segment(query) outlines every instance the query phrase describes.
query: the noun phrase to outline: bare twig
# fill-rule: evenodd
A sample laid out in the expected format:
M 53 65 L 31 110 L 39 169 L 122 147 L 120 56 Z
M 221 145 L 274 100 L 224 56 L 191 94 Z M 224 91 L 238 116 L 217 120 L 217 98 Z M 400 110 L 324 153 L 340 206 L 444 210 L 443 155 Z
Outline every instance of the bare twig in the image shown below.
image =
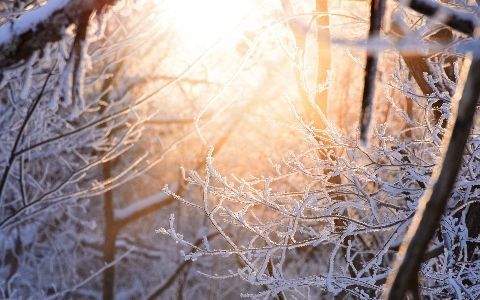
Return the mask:
M 181 274 L 184 269 L 192 264 L 192 260 L 187 260 L 180 264 L 177 268 L 167 280 L 165 280 L 163 284 L 154 291 L 150 293 L 150 295 L 146 298 L 150 300 L 158 299 L 171 285 L 175 283 L 175 281 L 180 274 L 181 276 Z M 220 235 L 220 233 L 216 231 L 206 236 L 207 239 L 210 240 L 215 238 Z M 197 239 L 194 244 L 197 247 L 201 245 L 204 240 L 203 236 L 202 238 Z M 190 251 L 190 252 L 194 251 L 193 247 Z

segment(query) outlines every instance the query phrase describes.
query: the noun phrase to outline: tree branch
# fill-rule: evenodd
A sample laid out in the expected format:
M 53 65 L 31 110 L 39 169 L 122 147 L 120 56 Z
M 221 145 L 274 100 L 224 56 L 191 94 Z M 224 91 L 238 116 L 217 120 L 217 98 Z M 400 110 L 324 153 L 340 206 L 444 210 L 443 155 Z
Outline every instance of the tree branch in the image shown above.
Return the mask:
M 175 283 L 175 281 L 180 274 L 182 273 L 183 269 L 184 269 L 192 264 L 192 260 L 188 260 L 183 262 L 182 262 L 167 280 L 165 280 L 163 284 L 154 291 L 150 293 L 147 299 L 151 300 L 158 299 L 171 285 Z M 206 236 L 207 239 L 210 240 L 215 238 L 220 235 L 220 233 L 216 231 Z M 204 240 L 203 236 L 202 238 L 197 239 L 193 245 L 197 247 L 201 245 Z M 193 251 L 193 247 L 190 251 L 191 252 Z
M 480 56 L 475 54 L 469 69 L 463 92 L 460 100 L 454 125 L 448 136 L 444 141 L 447 148 L 442 161 L 441 168 L 437 168 L 433 178 L 434 185 L 429 187 L 420 201 L 415 217 L 410 226 L 398 254 L 396 265 L 399 266 L 397 272 L 393 271 L 388 278 L 386 292 L 388 299 L 404 299 L 408 291 L 418 294 L 418 274 L 424 254 L 432 237 L 437 229 L 443 213 L 461 166 L 462 157 L 472 126 L 477 103 L 480 95 Z
M 45 5 L 24 14 L 18 19 L 13 22 L 9 22 L 0 26 L 0 69 L 11 66 L 29 57 L 36 51 L 44 48 L 47 44 L 61 40 L 63 37 L 67 28 L 73 24 L 78 25 L 84 16 L 100 10 L 109 5 L 114 4 L 115 0 L 50 0 Z
M 56 66 L 56 61 L 51 70 L 47 76 L 44 82 L 40 92 L 29 107 L 25 117 L 18 132 L 8 160 L 5 168 L 2 174 L 0 181 L 0 200 L 1 200 L 4 189 L 11 167 L 15 161 L 17 157 L 17 148 L 19 147 L 21 139 L 30 119 L 33 115 L 38 105 L 44 94 L 47 85 L 49 81 Z
M 368 130 L 371 118 L 373 101 L 375 90 L 376 69 L 377 69 L 378 58 L 376 53 L 368 53 L 366 65 L 365 69 L 364 86 L 362 100 L 361 112 L 360 135 L 361 140 L 365 143 L 368 137 Z M 370 14 L 370 18 L 369 39 L 378 37 L 381 28 L 382 20 L 385 8 L 385 0 L 372 0 Z
M 126 207 L 121 209 L 115 209 L 114 213 L 116 225 L 119 228 L 121 228 L 128 224 L 164 207 L 167 206 L 175 201 L 175 198 L 163 192 L 162 192 L 141 200 L 133 202 L 133 203 Z M 183 189 L 178 185 L 173 188 L 175 193 L 182 193 Z
M 471 36 L 473 35 L 474 31 L 478 26 L 478 22 L 473 14 L 457 11 L 452 9 L 448 7 L 429 0 L 412 0 L 407 4 L 410 8 L 424 15 L 431 17 L 438 16 L 440 21 L 454 29 L 461 32 Z

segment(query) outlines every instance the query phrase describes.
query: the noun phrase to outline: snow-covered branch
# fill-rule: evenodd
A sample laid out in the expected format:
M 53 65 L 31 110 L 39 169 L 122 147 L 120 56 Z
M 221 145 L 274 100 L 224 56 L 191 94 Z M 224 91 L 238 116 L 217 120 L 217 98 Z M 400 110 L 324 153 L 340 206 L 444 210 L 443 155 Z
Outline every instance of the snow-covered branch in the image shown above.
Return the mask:
M 156 194 L 140 200 L 134 202 L 126 207 L 119 209 L 115 209 L 114 213 L 115 223 L 126 224 L 133 220 L 138 220 L 140 217 L 145 216 L 146 213 L 156 211 L 163 207 L 172 203 L 175 199 L 169 193 L 161 192 Z M 175 183 L 170 190 L 176 194 L 179 188 L 179 184 Z
M 391 274 L 387 287 L 388 299 L 403 299 L 408 291 L 418 294 L 418 274 L 423 257 L 430 242 L 439 224 L 462 164 L 463 153 L 472 127 L 477 104 L 480 96 L 480 72 L 478 68 L 480 61 L 478 54 L 474 54 L 461 98 L 458 105 L 457 115 L 449 136 L 445 141 L 446 151 L 442 160 L 441 167 L 436 171 L 438 175 L 433 178 L 435 183 L 427 189 L 419 203 L 416 215 L 405 237 L 397 259 L 399 267 L 398 271 Z
M 29 57 L 33 52 L 43 49 L 47 43 L 55 42 L 61 40 L 64 36 L 67 28 L 72 25 L 77 25 L 85 18 L 90 16 L 92 12 L 98 11 L 104 8 L 105 6 L 114 4 L 115 0 L 50 0 L 44 5 L 31 11 L 26 12 L 17 20 L 8 22 L 0 26 L 0 68 L 4 68 L 15 64 Z

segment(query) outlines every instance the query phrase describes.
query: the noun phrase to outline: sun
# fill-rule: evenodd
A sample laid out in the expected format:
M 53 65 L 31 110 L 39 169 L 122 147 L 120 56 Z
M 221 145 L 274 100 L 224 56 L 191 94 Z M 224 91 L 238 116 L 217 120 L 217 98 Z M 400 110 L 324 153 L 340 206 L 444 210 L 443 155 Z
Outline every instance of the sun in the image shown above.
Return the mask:
M 248 14 L 250 9 L 252 8 L 253 0 L 170 0 L 170 4 L 171 14 L 174 19 L 175 29 L 184 44 L 188 47 L 195 48 L 207 46 L 221 39 L 223 44 L 231 44 L 237 42 L 243 32 L 242 23 Z

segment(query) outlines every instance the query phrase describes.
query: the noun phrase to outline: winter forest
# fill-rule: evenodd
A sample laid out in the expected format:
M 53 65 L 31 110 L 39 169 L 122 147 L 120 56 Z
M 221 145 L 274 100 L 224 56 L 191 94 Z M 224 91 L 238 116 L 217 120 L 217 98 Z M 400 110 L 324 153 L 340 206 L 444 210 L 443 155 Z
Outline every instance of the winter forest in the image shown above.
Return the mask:
M 0 299 L 466 299 L 480 299 L 480 121 L 474 118 L 480 94 L 480 0 L 0 0 Z

